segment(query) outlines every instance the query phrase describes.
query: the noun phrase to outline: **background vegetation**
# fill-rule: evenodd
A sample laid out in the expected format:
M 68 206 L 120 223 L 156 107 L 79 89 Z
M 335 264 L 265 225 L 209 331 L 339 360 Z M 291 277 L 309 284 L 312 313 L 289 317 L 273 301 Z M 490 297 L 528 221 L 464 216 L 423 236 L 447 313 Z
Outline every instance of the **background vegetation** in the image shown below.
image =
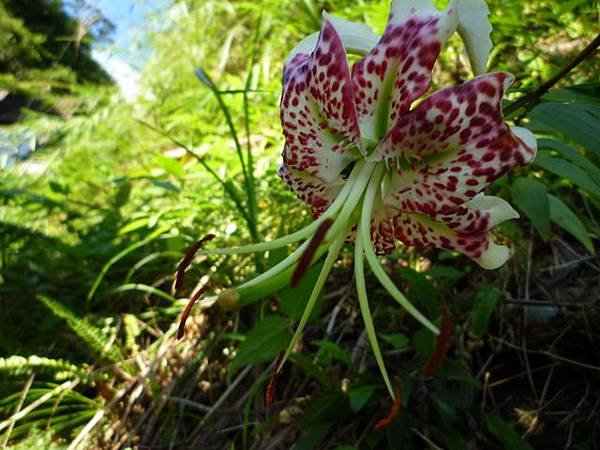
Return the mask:
M 173 272 L 190 244 L 211 232 L 218 247 L 278 236 L 309 222 L 308 211 L 275 175 L 282 142 L 278 116 L 281 68 L 287 54 L 303 36 L 318 30 L 321 10 L 368 24 L 382 33 L 388 10 L 388 0 L 266 0 L 260 1 L 176 0 L 156 18 L 162 24 L 146 36 L 153 51 L 142 75 L 142 93 L 134 103 L 123 102 L 105 73 L 89 58 L 91 42 L 110 37 L 110 23 L 80 32 L 85 23 L 65 16 L 59 0 L 0 0 L 0 87 L 6 95 L 26 99 L 19 122 L 0 128 L 0 146 L 12 145 L 13 136 L 32 136 L 44 145 L 25 162 L 0 169 L 0 444 L 22 448 L 181 448 L 268 449 L 489 448 L 597 448 L 600 444 L 598 321 L 600 260 L 595 255 L 600 229 L 600 62 L 594 53 L 539 98 L 511 111 L 510 119 L 537 132 L 541 144 L 535 163 L 497 181 L 491 189 L 519 207 L 524 217 L 500 227 L 498 236 L 511 246 L 514 257 L 500 270 L 486 273 L 465 258 L 446 251 L 401 248 L 385 259 L 388 272 L 414 302 L 435 318 L 448 309 L 456 322 L 449 356 L 431 379 L 423 378 L 422 369 L 433 353 L 434 338 L 387 299 L 374 279 L 368 278 L 375 319 L 390 371 L 405 385 L 400 414 L 385 432 L 372 431 L 376 421 L 385 416 L 391 406 L 368 347 L 353 289 L 350 254 L 341 258 L 328 282 L 320 306 L 279 383 L 274 404 L 266 408 L 263 395 L 272 360 L 287 343 L 311 285 L 310 274 L 298 288 L 285 290 L 235 314 L 200 306 L 192 313 L 182 341 L 174 337 L 188 294 L 207 283 L 216 290 L 233 285 L 283 257 L 279 252 L 249 257 L 197 257 L 186 276 L 185 298 L 172 292 Z M 506 104 L 531 93 L 571 62 L 598 35 L 600 6 L 594 1 L 490 1 L 495 47 L 490 68 L 513 72 L 517 78 Z M 469 79 L 459 40 L 454 40 L 435 70 L 436 88 Z M 252 170 L 244 177 L 242 163 Z

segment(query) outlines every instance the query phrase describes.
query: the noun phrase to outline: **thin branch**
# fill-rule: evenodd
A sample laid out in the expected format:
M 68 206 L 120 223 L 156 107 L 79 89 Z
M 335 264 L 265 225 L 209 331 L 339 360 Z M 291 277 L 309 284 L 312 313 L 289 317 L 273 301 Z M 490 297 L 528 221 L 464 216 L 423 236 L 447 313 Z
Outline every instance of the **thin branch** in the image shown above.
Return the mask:
M 526 95 L 514 102 L 504 109 L 505 116 L 509 115 L 521 108 L 531 103 L 536 102 L 556 84 L 580 64 L 589 57 L 593 55 L 600 45 L 600 33 L 584 50 L 557 74 L 534 91 Z

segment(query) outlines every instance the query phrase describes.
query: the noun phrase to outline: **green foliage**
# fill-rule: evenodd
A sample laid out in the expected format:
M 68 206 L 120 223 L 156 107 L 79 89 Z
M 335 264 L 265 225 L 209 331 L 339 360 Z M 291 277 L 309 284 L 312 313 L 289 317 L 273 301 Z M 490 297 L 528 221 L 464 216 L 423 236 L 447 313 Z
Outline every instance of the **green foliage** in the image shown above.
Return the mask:
M 49 309 L 58 317 L 66 321 L 68 325 L 78 337 L 94 351 L 111 362 L 117 362 L 123 359 L 113 347 L 108 347 L 106 340 L 102 340 L 102 331 L 80 319 L 76 314 L 56 301 L 40 294 L 37 299 L 44 304 Z
M 34 373 L 48 373 L 53 375 L 57 381 L 67 378 L 75 378 L 82 381 L 88 381 L 92 378 L 90 372 L 84 368 L 75 365 L 67 361 L 58 359 L 52 359 L 44 357 L 32 356 L 26 357 L 16 356 L 12 356 L 7 358 L 0 358 L 0 372 L 3 372 L 6 376 L 15 377 L 20 377 Z
M 512 188 L 512 199 L 517 206 L 530 220 L 543 239 L 548 239 L 550 231 L 550 215 L 549 204 L 546 187 L 543 183 L 531 178 L 520 178 L 514 181 Z
M 290 341 L 292 321 L 300 316 L 320 267 L 313 267 L 296 288 L 287 288 L 234 316 L 212 310 L 191 314 L 185 340 L 168 340 L 191 291 L 207 281 L 217 289 L 246 279 L 279 258 L 278 254 L 216 258 L 198 255 L 187 272 L 183 292 L 171 292 L 172 275 L 187 247 L 204 235 L 214 232 L 216 247 L 279 236 L 308 222 L 309 215 L 275 174 L 282 143 L 278 115 L 281 69 L 287 53 L 302 37 L 318 29 L 321 9 L 354 20 L 365 21 L 380 33 L 386 21 L 388 1 L 248 1 L 174 0 L 147 37 L 154 51 L 142 74 L 143 93 L 135 105 L 125 104 L 101 89 L 86 89 L 80 82 L 102 82 L 101 77 L 75 70 L 79 63 L 68 58 L 57 63 L 55 50 L 65 46 L 47 26 L 16 15 L 2 1 L 0 61 L 12 60 L 10 70 L 1 69 L 0 79 L 11 91 L 37 96 L 51 85 L 52 102 L 70 93 L 88 101 L 68 120 L 31 114 L 23 125 L 37 134 L 45 145 L 31 161 L 0 172 L 0 321 L 0 420 L 14 413 L 26 376 L 36 376 L 25 405 L 55 390 L 57 380 L 73 380 L 81 383 L 66 394 L 53 394 L 44 406 L 18 422 L 11 438 L 16 440 L 41 427 L 54 431 L 44 442 L 59 436 L 70 440 L 112 396 L 111 391 L 141 392 L 139 398 L 125 398 L 99 422 L 102 429 L 135 430 L 150 448 L 154 425 L 155 446 L 168 445 L 182 436 L 208 435 L 237 448 L 266 448 L 279 430 L 294 448 L 389 449 L 401 441 L 407 449 L 424 448 L 423 440 L 413 431 L 427 428 L 429 440 L 445 448 L 528 448 L 510 415 L 492 406 L 498 401 L 521 406 L 522 391 L 521 342 L 515 337 L 516 352 L 496 341 L 496 331 L 507 329 L 504 340 L 519 332 L 501 304 L 507 296 L 521 294 L 523 250 L 532 238 L 540 260 L 552 261 L 548 245 L 561 238 L 592 253 L 598 236 L 599 195 L 597 61 L 587 60 L 538 101 L 515 112 L 510 119 L 537 132 L 540 151 L 535 164 L 497 182 L 491 190 L 508 199 L 511 194 L 524 219 L 499 230 L 497 240 L 509 240 L 516 256 L 505 269 L 485 274 L 452 252 L 398 252 L 386 258 L 386 270 L 412 301 L 434 318 L 444 309 L 452 311 L 458 325 L 450 352 L 432 379 L 424 381 L 420 373 L 437 346 L 435 336 L 415 324 L 367 278 L 383 353 L 404 387 L 400 413 L 386 432 L 371 432 L 374 422 L 385 416 L 391 404 L 370 357 L 360 349 L 361 334 L 354 292 L 323 297 L 311 318 L 301 353 L 293 353 L 281 376 L 274 406 L 264 411 L 261 400 L 269 364 Z M 535 89 L 583 47 L 598 17 L 589 2 L 521 1 L 492 1 L 495 49 L 490 68 L 517 74 L 510 101 Z M 461 61 L 461 44 L 453 41 L 433 79 L 436 87 L 454 84 L 470 76 Z M 332 278 L 329 294 L 350 283 L 348 257 L 343 257 Z M 237 376 L 246 365 L 254 366 L 232 391 L 234 400 L 217 403 L 230 386 L 226 374 Z M 574 414 L 574 433 L 583 443 L 590 429 Z M 483 387 L 486 370 L 501 389 Z M 546 242 L 525 232 L 530 221 Z M 44 165 L 43 173 L 30 174 L 30 162 Z M 122 405 L 133 405 L 129 417 L 121 421 Z M 92 382 L 107 377 L 107 392 Z M 500 399 L 483 403 L 491 388 Z M 142 375 L 136 365 L 142 359 L 149 373 Z M 86 54 L 91 38 L 85 38 L 80 55 Z M 128 391 L 129 379 L 144 380 Z M 548 414 L 546 430 L 558 423 Z M 224 411 L 235 411 L 230 427 Z M 239 405 L 244 405 L 244 420 L 240 427 Z M 32 449 L 41 437 L 32 433 Z M 503 397 L 504 381 L 510 394 Z
M 520 437 L 508 423 L 498 416 L 491 414 L 486 414 L 485 419 L 486 425 L 488 429 L 502 444 L 505 450 L 530 450 L 533 448 Z
M 81 114 L 88 106 L 98 104 L 97 92 L 112 84 L 111 78 L 91 56 L 92 42 L 110 35 L 112 24 L 99 15 L 92 17 L 73 18 L 65 12 L 63 0 L 1 0 L 0 5 L 0 89 L 6 90 L 14 104 L 4 103 L 2 123 L 12 123 L 20 119 L 20 106 L 69 117 L 78 109 Z M 96 92 L 90 92 L 88 85 L 94 86 Z M 95 33 L 96 30 L 103 30 L 101 34 Z
M 284 349 L 291 338 L 291 334 L 287 323 L 281 316 L 266 316 L 249 331 L 239 348 L 236 357 L 231 366 L 231 370 L 235 371 L 241 367 L 251 364 L 253 365 L 275 359 L 279 352 Z
M 501 294 L 499 290 L 492 288 L 487 289 L 482 289 L 477 292 L 470 318 L 470 328 L 473 333 L 478 336 L 482 336 L 487 329 L 492 315 L 498 304 Z

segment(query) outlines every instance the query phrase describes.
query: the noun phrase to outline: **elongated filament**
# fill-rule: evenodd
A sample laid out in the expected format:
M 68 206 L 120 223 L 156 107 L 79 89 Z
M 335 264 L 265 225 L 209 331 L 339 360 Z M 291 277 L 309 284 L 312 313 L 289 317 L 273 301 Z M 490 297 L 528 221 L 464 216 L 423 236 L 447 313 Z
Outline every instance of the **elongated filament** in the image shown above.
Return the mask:
M 378 343 L 374 326 L 368 302 L 364 272 L 364 261 L 362 239 L 359 231 L 356 241 L 355 248 L 354 265 L 357 293 L 362 316 L 370 343 L 377 363 L 389 393 L 393 400 L 394 392 L 385 366 L 380 348 Z
M 440 334 L 438 328 L 434 325 L 406 299 L 386 273 L 376 256 L 370 234 L 370 228 L 371 216 L 374 202 L 376 201 L 377 189 L 381 180 L 383 166 L 379 166 L 375 169 L 375 173 L 371 179 L 363 202 L 360 222 L 360 231 L 363 242 L 365 255 L 370 266 L 373 272 L 383 286 L 394 299 L 411 315 L 424 326 L 430 330 L 436 335 Z
M 266 251 L 283 247 L 303 239 L 313 234 L 325 220 L 336 217 L 337 213 L 345 203 L 351 193 L 356 190 L 355 183 L 361 174 L 361 170 L 365 163 L 361 160 L 356 164 L 344 186 L 334 201 L 329 207 L 327 211 L 309 225 L 302 229 L 285 236 L 269 241 L 244 246 L 225 248 L 220 248 L 201 251 L 201 254 L 235 254 L 256 253 Z
M 320 273 L 316 281 L 310 296 L 299 323 L 282 359 L 276 371 L 279 372 L 287 360 L 292 350 L 298 341 L 306 325 L 322 289 L 345 241 L 346 236 L 345 234 L 340 236 L 332 243 Z
M 321 244 L 311 257 L 310 266 L 324 254 L 327 255 L 294 334 L 282 358 L 278 362 L 275 374 L 280 371 L 300 338 L 330 272 L 349 233 L 357 225 L 354 266 L 358 299 L 368 337 L 377 363 L 390 396 L 394 398 L 394 393 L 378 342 L 368 301 L 364 271 L 364 261 L 365 257 L 375 276 L 392 297 L 396 301 L 411 315 L 424 326 L 435 334 L 439 334 L 438 329 L 419 311 L 404 296 L 385 272 L 376 255 L 371 237 L 371 223 L 374 204 L 378 201 L 379 190 L 385 171 L 385 166 L 360 160 L 355 165 L 346 184 L 329 208 L 312 224 L 296 232 L 273 241 L 246 246 L 205 251 L 205 253 L 227 254 L 259 252 L 285 246 L 314 234 L 327 221 L 334 220 Z M 263 273 L 235 288 L 240 291 L 262 285 L 267 286 L 297 264 L 310 246 L 310 240 L 307 240 L 276 265 Z

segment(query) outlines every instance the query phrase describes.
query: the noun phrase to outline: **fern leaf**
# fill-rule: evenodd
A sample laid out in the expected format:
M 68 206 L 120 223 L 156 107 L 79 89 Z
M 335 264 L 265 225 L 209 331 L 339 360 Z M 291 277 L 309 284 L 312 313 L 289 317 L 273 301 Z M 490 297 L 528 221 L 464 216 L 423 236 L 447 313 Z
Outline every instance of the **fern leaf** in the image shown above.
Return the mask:
M 56 301 L 48 297 L 38 294 L 37 298 L 58 317 L 66 321 L 69 326 L 73 331 L 78 336 L 94 351 L 106 359 L 112 362 L 118 362 L 122 361 L 122 357 L 117 350 L 107 345 L 102 338 L 103 334 L 100 330 L 81 319 L 74 313 L 63 305 Z

